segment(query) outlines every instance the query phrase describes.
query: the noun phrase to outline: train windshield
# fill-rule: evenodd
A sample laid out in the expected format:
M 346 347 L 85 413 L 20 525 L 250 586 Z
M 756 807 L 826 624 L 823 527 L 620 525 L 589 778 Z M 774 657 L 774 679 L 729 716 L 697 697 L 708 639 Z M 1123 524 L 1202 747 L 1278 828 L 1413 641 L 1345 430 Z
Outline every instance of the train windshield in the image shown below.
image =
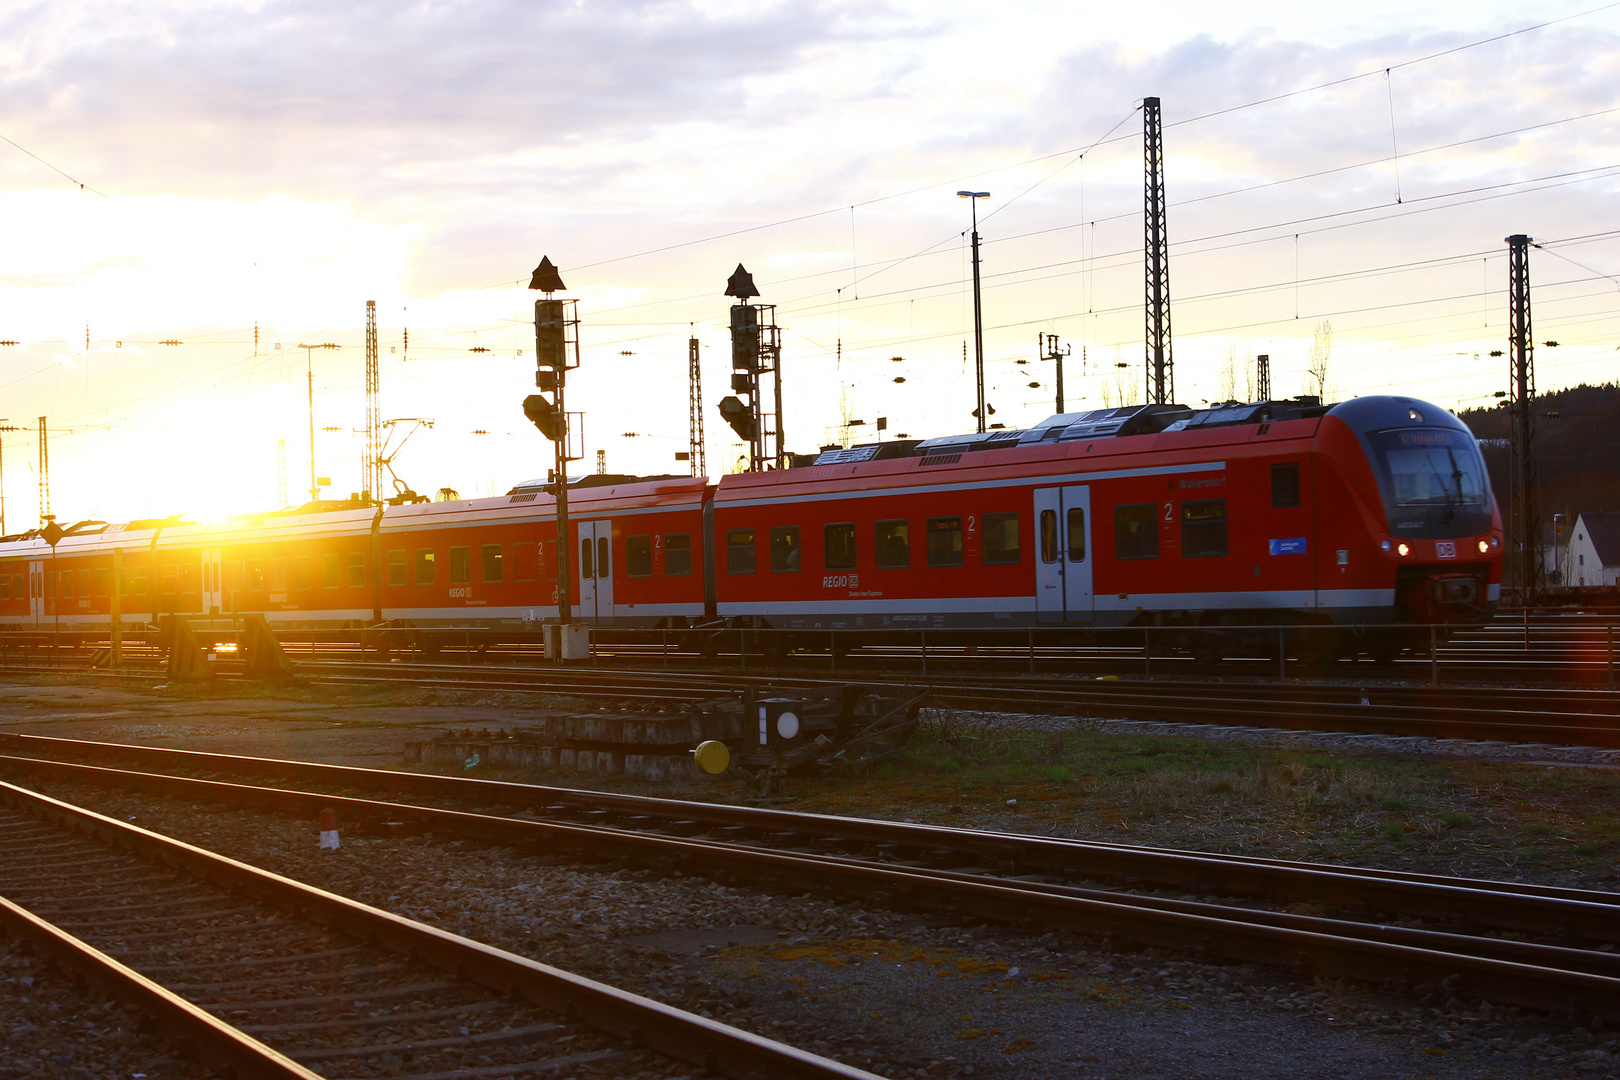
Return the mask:
M 1400 508 L 1437 508 L 1448 511 L 1488 506 L 1488 486 L 1483 463 L 1474 439 L 1466 432 L 1432 428 L 1381 431 L 1374 436 L 1385 474 L 1388 495 L 1393 506 Z

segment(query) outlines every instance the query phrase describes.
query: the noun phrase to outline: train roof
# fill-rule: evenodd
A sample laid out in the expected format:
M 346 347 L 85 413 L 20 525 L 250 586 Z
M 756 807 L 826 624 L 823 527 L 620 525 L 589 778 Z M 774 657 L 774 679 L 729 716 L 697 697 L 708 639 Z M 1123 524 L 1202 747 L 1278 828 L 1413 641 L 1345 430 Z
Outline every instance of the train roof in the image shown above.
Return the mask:
M 379 508 L 362 500 L 324 500 L 274 511 L 236 516 L 224 523 L 198 523 L 175 517 L 116 523 L 88 521 L 66 527 L 55 552 L 61 556 L 88 554 L 131 544 L 146 545 L 160 528 L 163 537 L 214 543 L 235 541 L 245 534 L 274 539 L 283 536 L 333 536 L 369 532 Z M 649 477 L 598 474 L 570 482 L 570 509 L 582 517 L 639 509 L 701 505 L 708 487 L 707 479 L 670 475 Z M 539 483 L 518 485 L 505 494 L 482 498 L 388 505 L 383 508 L 383 528 L 424 528 L 460 517 L 472 517 L 494 524 L 546 517 L 553 513 L 554 499 Z M 0 558 L 39 557 L 52 551 L 38 529 L 0 538 Z
M 833 465 L 911 457 L 929 458 L 974 451 L 988 451 L 1174 431 L 1276 422 L 1284 420 L 1316 418 L 1328 412 L 1318 397 L 1308 395 L 1286 400 L 1247 403 L 1223 402 L 1201 410 L 1174 404 L 1137 405 L 1056 414 L 1027 429 L 1000 429 L 920 440 L 901 440 L 827 449 L 804 463 L 808 465 Z

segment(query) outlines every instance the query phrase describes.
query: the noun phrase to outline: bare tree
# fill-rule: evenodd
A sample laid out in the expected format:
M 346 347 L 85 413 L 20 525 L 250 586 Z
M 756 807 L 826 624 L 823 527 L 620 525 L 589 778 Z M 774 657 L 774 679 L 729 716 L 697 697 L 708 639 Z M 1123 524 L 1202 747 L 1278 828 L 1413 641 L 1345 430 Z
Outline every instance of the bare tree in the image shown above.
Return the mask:
M 1333 346 L 1333 335 L 1330 320 L 1323 320 L 1315 329 L 1307 367 L 1305 392 L 1314 394 L 1324 401 L 1328 398 L 1327 387 L 1329 383 L 1330 363 Z

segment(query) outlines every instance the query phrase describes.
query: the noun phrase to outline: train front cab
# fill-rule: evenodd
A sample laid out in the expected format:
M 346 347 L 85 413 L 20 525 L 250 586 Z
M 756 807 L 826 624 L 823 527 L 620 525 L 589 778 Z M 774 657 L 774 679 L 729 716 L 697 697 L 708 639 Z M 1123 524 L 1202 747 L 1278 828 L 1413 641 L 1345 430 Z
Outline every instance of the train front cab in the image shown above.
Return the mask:
M 1341 491 L 1319 490 L 1318 510 L 1327 520 L 1318 520 L 1318 534 L 1355 536 L 1360 543 L 1336 552 L 1339 576 L 1363 598 L 1360 604 L 1339 608 L 1339 621 L 1412 627 L 1412 631 L 1395 636 L 1401 645 L 1427 647 L 1427 624 L 1440 624 L 1442 639 L 1452 627 L 1486 621 L 1494 611 L 1500 596 L 1502 527 L 1475 435 L 1447 409 L 1407 397 L 1367 397 L 1341 403 L 1326 415 L 1315 444 L 1317 473 L 1321 486 Z

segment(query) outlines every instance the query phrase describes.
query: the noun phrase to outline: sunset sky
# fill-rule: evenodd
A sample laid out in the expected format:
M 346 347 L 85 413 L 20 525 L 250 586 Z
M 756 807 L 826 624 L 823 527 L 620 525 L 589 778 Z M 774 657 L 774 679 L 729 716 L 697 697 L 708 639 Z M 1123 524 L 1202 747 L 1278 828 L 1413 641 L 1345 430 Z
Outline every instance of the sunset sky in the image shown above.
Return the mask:
M 53 2 L 0 7 L 0 221 L 0 353 L 0 410 L 8 529 L 37 524 L 37 417 L 49 416 L 52 508 L 60 519 L 225 515 L 274 506 L 282 440 L 288 501 L 308 498 L 305 343 L 342 346 L 314 352 L 316 470 L 339 496 L 360 487 L 365 301 L 378 302 L 384 417 L 431 417 L 394 463 L 416 490 L 485 495 L 546 472 L 546 448 L 519 408 L 533 381 L 530 270 L 547 254 L 579 301 L 584 355 L 568 403 L 586 412 L 584 473 L 603 449 L 611 472 L 685 472 L 688 337 L 702 341 L 709 475 L 733 468 L 740 449 L 713 406 L 729 390 L 726 277 L 742 261 L 784 328 L 787 443 L 801 451 L 844 438 L 843 421 L 888 418 L 888 435 L 931 436 L 973 429 L 966 187 L 980 189 L 988 392 L 999 422 L 1023 427 L 1052 412 L 1052 365 L 1035 359 L 1037 334 L 1061 336 L 1070 410 L 1116 403 L 1143 381 L 1141 98 L 1164 100 L 1176 397 L 1191 406 L 1246 391 L 1255 353 L 1270 354 L 1276 395 L 1300 394 L 1313 336 L 1331 326 L 1330 394 L 1411 393 L 1453 408 L 1486 404 L 1505 383 L 1506 235 L 1531 234 L 1534 319 L 1540 389 L 1620 377 L 1620 3 L 1253 4 L 536 2 L 357 3 Z

